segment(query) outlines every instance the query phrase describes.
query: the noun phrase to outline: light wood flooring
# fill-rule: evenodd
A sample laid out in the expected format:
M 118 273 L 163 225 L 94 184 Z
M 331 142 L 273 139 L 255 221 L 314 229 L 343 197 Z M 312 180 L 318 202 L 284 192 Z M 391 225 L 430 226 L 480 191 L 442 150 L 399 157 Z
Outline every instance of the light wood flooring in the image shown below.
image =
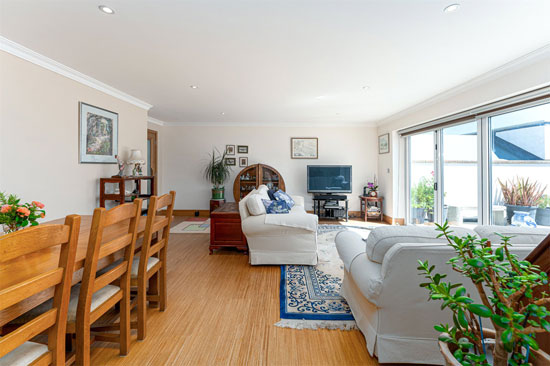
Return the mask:
M 131 349 L 127 356 L 121 358 L 116 344 L 96 343 L 92 346 L 92 365 L 130 365 L 134 366 L 159 365 L 378 365 L 377 361 L 367 354 L 364 337 L 359 331 L 321 330 L 298 330 L 274 327 L 279 318 L 279 282 L 280 270 L 278 266 L 249 266 L 248 256 L 239 252 L 226 250 L 208 254 L 209 234 L 171 234 L 168 252 L 168 309 L 162 313 L 155 309 L 148 309 L 147 338 L 139 343 L 133 330 Z M 174 225 L 181 222 L 184 218 L 176 218 Z M 353 220 L 348 223 L 354 225 L 362 222 Z

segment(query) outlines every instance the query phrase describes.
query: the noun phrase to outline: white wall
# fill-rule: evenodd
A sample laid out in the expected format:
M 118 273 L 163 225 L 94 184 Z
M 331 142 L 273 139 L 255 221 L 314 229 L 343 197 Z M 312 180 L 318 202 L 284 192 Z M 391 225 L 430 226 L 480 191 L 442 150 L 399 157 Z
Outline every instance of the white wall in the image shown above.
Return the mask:
M 146 146 L 147 114 L 145 110 L 7 53 L 0 50 L 0 190 L 19 195 L 25 202 L 35 200 L 43 202 L 46 206 L 47 220 L 59 218 L 69 214 L 91 214 L 94 208 L 99 205 L 99 177 L 109 177 L 118 172 L 116 164 L 79 164 L 78 146 L 79 114 L 79 105 L 80 101 L 119 113 L 119 152 L 122 158 L 126 158 L 130 149 L 141 149 L 145 153 Z
M 403 218 L 405 202 L 403 194 L 404 184 L 403 170 L 404 158 L 403 143 L 398 139 L 397 131 L 403 128 L 419 124 L 499 99 L 541 86 L 550 84 L 550 51 L 531 59 L 523 60 L 520 64 L 510 65 L 496 72 L 492 72 L 453 90 L 420 105 L 399 113 L 392 117 L 379 123 L 378 134 L 390 133 L 392 138 L 391 145 L 392 149 L 390 154 L 378 155 L 378 171 L 381 193 L 385 198 L 384 213 L 389 216 Z
M 247 156 L 249 165 L 259 163 L 267 164 L 278 170 L 285 180 L 286 192 L 306 196 L 306 209 L 312 209 L 311 195 L 307 193 L 306 180 L 306 166 L 317 164 L 348 164 L 353 166 L 353 193 L 349 195 L 350 201 L 350 210 L 359 211 L 359 196 L 368 179 L 372 179 L 377 170 L 377 140 L 375 127 L 244 127 L 230 126 L 226 127 L 160 126 L 149 125 L 160 132 L 161 140 L 159 144 L 162 151 L 162 182 L 159 193 L 174 189 L 177 193 L 176 209 L 208 209 L 211 192 L 211 185 L 203 179 L 202 172 L 212 148 L 218 148 L 221 152 L 227 144 L 249 146 L 249 154 L 238 154 L 234 157 Z M 319 159 L 301 160 L 290 158 L 290 137 L 319 137 Z M 233 169 L 231 177 L 225 184 L 227 201 L 234 201 L 233 194 L 234 179 L 241 169 L 238 165 Z

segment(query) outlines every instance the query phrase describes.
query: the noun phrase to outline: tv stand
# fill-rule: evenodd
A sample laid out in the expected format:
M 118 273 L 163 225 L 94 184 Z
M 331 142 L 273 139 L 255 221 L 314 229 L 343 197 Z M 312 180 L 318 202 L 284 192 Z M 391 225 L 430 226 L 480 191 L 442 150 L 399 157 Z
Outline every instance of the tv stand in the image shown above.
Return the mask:
M 348 199 L 346 195 L 324 194 L 314 195 L 313 199 L 314 203 L 314 213 L 321 219 L 339 219 L 343 218 L 348 222 Z M 343 200 L 344 206 L 339 205 Z

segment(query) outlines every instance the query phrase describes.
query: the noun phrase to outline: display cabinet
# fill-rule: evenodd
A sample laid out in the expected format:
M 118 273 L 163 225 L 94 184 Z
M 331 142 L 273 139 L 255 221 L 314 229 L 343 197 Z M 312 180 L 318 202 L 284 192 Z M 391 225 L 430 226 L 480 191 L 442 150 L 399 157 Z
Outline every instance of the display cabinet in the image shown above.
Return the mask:
M 264 184 L 270 188 L 285 190 L 285 186 L 284 179 L 277 170 L 270 166 L 263 164 L 256 164 L 248 166 L 241 170 L 235 179 L 233 191 L 235 202 L 238 202 L 254 189 Z

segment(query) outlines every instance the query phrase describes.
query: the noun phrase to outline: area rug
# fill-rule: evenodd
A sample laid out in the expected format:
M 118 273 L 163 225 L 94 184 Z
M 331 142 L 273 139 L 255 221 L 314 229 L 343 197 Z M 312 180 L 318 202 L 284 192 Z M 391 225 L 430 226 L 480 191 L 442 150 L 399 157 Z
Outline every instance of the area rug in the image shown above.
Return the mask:
M 280 300 L 280 315 L 281 319 L 275 326 L 299 329 L 316 329 L 320 328 L 350 330 L 357 328 L 348 303 L 339 295 L 344 272 L 343 262 L 339 258 L 335 243 L 335 237 L 341 231 L 354 231 L 366 238 L 370 232 L 368 228 L 337 225 L 318 225 L 318 262 L 317 266 L 293 265 L 281 265 Z
M 210 218 L 193 218 L 188 220 L 184 221 L 177 225 L 171 228 L 170 233 L 179 234 L 195 234 L 199 233 L 206 234 L 210 234 Z

